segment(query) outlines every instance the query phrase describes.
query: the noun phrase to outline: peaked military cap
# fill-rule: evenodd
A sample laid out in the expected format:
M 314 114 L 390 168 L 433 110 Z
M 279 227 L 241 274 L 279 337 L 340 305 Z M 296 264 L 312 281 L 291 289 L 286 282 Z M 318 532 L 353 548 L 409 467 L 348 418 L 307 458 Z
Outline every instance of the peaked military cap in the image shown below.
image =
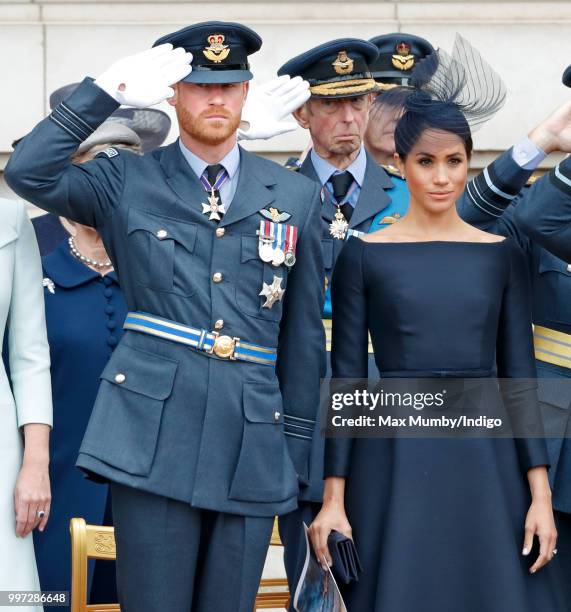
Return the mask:
M 170 43 L 175 47 L 181 47 L 193 54 L 192 67 L 192 72 L 182 80 L 186 82 L 207 84 L 244 82 L 253 79 L 248 60 L 248 56 L 258 51 L 262 43 L 261 37 L 251 29 L 241 24 L 229 22 L 211 21 L 192 25 L 159 38 L 153 46 Z
M 295 57 L 284 64 L 278 71 L 278 75 L 300 76 L 309 82 L 312 96 L 320 98 L 336 98 L 351 97 L 368 94 L 376 90 L 376 84 L 371 74 L 369 66 L 378 56 L 378 50 L 374 45 L 364 40 L 352 38 L 342 38 L 325 43 Z
M 371 67 L 371 72 L 378 85 L 378 90 L 386 90 L 398 85 L 408 85 L 413 68 L 419 61 L 433 53 L 436 49 L 425 39 L 414 35 L 403 33 L 392 33 L 371 38 L 370 42 L 376 45 L 379 51 L 378 57 Z

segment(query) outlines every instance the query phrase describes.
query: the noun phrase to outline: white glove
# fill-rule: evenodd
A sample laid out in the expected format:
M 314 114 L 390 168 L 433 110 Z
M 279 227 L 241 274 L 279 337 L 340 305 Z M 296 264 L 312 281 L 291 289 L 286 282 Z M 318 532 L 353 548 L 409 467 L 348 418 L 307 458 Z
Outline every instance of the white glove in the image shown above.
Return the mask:
M 289 75 L 284 75 L 250 90 L 242 114 L 242 119 L 238 133 L 238 138 L 243 140 L 266 139 L 295 130 L 299 125 L 294 121 L 285 121 L 288 115 L 299 108 L 310 98 L 309 83 L 298 76 L 291 79 Z
M 139 108 L 143 108 L 157 104 L 174 95 L 174 91 L 170 86 L 187 76 L 191 71 L 192 54 L 187 52 L 182 48 L 173 49 L 172 44 L 167 43 L 124 58 L 116 62 L 99 77 L 95 80 L 95 84 L 121 104 Z

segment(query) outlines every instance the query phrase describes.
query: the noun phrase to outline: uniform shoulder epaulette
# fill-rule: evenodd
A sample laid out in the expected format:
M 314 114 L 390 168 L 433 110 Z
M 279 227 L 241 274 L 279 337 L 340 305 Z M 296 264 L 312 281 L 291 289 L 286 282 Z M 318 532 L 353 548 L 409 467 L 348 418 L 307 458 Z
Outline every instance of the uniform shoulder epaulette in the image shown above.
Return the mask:
M 298 157 L 291 157 L 286 160 L 286 161 L 284 165 L 286 169 L 296 172 L 300 170 L 301 166 L 301 165 L 300 161 Z
M 404 180 L 399 170 L 394 166 L 381 164 L 381 166 L 390 176 L 394 176 Z

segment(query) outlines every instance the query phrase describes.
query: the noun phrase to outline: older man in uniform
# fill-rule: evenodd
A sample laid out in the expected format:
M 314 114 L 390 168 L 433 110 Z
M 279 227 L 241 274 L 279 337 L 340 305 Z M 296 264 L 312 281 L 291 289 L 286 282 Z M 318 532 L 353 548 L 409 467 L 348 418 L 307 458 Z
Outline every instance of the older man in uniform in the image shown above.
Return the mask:
M 324 336 L 321 321 L 323 272 L 319 240 L 319 189 L 311 182 L 237 147 L 236 132 L 251 77 L 247 56 L 259 50 L 262 41 L 255 32 L 237 23 L 209 22 L 190 26 L 160 39 L 151 50 L 120 60 L 95 81 L 87 79 L 19 144 L 5 172 L 8 183 L 21 196 L 46 209 L 98 229 L 120 279 L 129 310 L 124 337 L 103 373 L 101 387 L 77 464 L 90 475 L 111 481 L 116 534 L 119 596 L 123 611 L 251 612 L 275 516 L 295 509 L 299 485 L 308 482 L 308 458 L 324 358 Z M 69 163 L 74 150 L 122 103 L 143 108 L 166 98 L 176 109 L 181 135 L 176 143 L 141 157 L 111 148 L 79 167 Z
M 313 146 L 298 172 L 313 180 L 321 190 L 321 243 L 325 272 L 320 284 L 327 290 L 323 324 L 329 341 L 331 330 L 331 306 L 328 286 L 335 262 L 348 236 L 367 231 L 376 215 L 391 202 L 387 192 L 393 185 L 388 175 L 365 151 L 363 141 L 372 95 L 376 87 L 368 66 L 379 53 L 373 44 L 359 39 L 347 38 L 325 43 L 290 60 L 278 70 L 278 75 L 300 76 L 309 82 L 311 98 L 293 114 L 301 127 L 309 129 Z M 317 425 L 313 434 L 313 444 L 310 465 L 310 485 L 301 491 L 299 509 L 280 519 L 280 534 L 285 547 L 285 562 L 290 590 L 294 589 L 300 574 L 305 556 L 305 540 L 302 523 L 310 524 L 320 507 L 323 491 L 323 465 L 324 443 Z M 371 358 L 371 371 L 373 376 L 379 376 Z M 300 428 L 301 433 L 310 433 Z

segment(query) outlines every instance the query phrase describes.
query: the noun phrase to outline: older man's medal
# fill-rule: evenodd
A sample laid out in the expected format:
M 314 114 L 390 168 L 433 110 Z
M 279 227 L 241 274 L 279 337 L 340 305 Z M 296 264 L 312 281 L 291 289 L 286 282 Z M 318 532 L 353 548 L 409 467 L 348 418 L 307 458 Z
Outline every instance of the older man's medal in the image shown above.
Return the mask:
M 331 222 L 329 226 L 330 234 L 334 239 L 344 240 L 348 229 L 349 225 L 346 219 L 340 210 L 340 206 L 336 206 L 337 209 L 334 218 Z

